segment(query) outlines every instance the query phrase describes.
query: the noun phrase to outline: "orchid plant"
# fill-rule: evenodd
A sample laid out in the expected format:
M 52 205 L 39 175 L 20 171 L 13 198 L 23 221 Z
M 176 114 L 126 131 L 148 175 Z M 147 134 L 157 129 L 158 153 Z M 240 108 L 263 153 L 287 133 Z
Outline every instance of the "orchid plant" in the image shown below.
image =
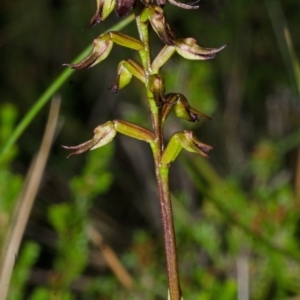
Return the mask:
M 160 70 L 171 57 L 176 52 L 185 59 L 194 60 L 206 60 L 214 58 L 216 53 L 224 49 L 226 45 L 216 48 L 203 48 L 199 46 L 194 38 L 177 38 L 166 19 L 163 8 L 166 0 L 157 0 L 155 4 L 149 1 L 121 0 L 96 0 L 97 8 L 88 26 L 91 27 L 105 20 L 114 9 L 119 17 L 123 17 L 133 10 L 139 35 L 139 40 L 119 32 L 108 32 L 101 35 L 93 41 L 93 48 L 91 52 L 85 59 L 77 64 L 64 64 L 74 69 L 81 69 L 93 67 L 108 57 L 114 43 L 138 51 L 140 58 L 140 63 L 128 58 L 118 64 L 116 80 L 110 87 L 111 91 L 115 93 L 129 84 L 133 76 L 143 83 L 145 88 L 151 115 L 152 128 L 150 129 L 122 120 L 112 120 L 95 128 L 93 139 L 76 146 L 62 146 L 73 151 L 70 155 L 77 154 L 103 146 L 111 142 L 118 133 L 149 143 L 153 153 L 162 219 L 169 290 L 168 294 L 169 300 L 182 300 L 179 278 L 174 227 L 168 177 L 170 165 L 176 159 L 182 148 L 190 152 L 197 153 L 205 157 L 209 156 L 210 151 L 213 147 L 199 141 L 194 135 L 192 131 L 183 131 L 174 133 L 168 143 L 164 144 L 163 131 L 164 123 L 172 110 L 180 118 L 193 122 L 198 122 L 201 118 L 210 119 L 206 115 L 191 107 L 184 95 L 177 93 L 165 93 L 165 85 Z M 152 61 L 151 54 L 151 46 L 149 42 L 149 29 L 150 25 L 165 45 Z M 169 3 L 184 9 L 198 9 L 197 3 L 184 4 L 172 0 L 168 0 Z

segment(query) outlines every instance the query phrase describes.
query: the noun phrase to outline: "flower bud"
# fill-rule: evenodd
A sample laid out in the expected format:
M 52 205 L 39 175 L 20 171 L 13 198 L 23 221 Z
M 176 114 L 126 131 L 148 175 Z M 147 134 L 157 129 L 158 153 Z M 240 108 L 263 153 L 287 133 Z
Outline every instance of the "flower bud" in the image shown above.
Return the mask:
M 200 118 L 205 118 L 209 120 L 212 119 L 200 112 L 190 106 L 187 100 L 183 95 L 179 94 L 177 94 L 178 99 L 175 104 L 174 107 L 174 111 L 177 117 L 184 119 L 191 122 L 196 122 L 200 120 Z
M 161 75 L 157 74 L 152 74 L 154 75 L 150 75 L 148 81 L 149 90 L 153 93 L 154 99 L 157 105 L 159 106 L 163 104 L 164 102 L 164 98 L 165 88 L 164 81 Z

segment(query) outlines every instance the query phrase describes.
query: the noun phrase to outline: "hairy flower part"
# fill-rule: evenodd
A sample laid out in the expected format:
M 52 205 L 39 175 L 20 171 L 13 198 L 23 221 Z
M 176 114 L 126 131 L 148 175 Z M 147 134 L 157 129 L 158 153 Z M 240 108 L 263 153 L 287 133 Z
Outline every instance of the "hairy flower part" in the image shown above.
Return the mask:
M 118 17 L 122 17 L 125 16 L 132 10 L 135 0 L 117 0 L 116 6 L 115 10 Z
M 174 41 L 174 45 L 177 53 L 183 57 L 190 60 L 206 60 L 214 58 L 216 54 L 217 53 L 224 49 L 227 45 L 227 44 L 224 45 L 218 48 L 204 48 L 197 45 L 197 41 L 193 38 L 187 38 L 183 39 L 177 39 Z
M 165 102 L 163 106 L 161 115 L 162 117 L 162 122 L 164 122 L 168 116 L 172 109 L 173 109 L 177 117 L 184 119 L 191 122 L 195 122 L 200 121 L 201 118 L 204 118 L 208 120 L 211 120 L 211 118 L 202 113 L 195 109 L 190 106 L 185 96 L 181 94 L 177 93 L 170 93 L 166 95 L 165 96 Z

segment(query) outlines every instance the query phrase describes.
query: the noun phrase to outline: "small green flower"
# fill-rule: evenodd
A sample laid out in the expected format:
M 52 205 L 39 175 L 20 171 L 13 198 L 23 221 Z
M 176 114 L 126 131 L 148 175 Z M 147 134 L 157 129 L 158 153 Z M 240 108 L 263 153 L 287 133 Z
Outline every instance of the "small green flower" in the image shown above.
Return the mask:
M 198 140 L 194 135 L 193 131 L 186 131 L 186 130 L 181 132 L 177 132 L 173 134 L 167 146 L 162 155 L 161 164 L 168 165 L 174 161 L 177 157 L 182 149 L 185 149 L 186 151 L 199 154 L 204 157 L 209 157 L 209 153 L 214 147 L 203 143 Z
M 177 93 L 170 93 L 166 95 L 165 96 L 165 102 L 163 105 L 161 116 L 162 116 L 162 122 L 164 122 L 168 116 L 171 110 L 173 109 L 177 117 L 184 119 L 191 122 L 196 122 L 203 118 L 208 119 L 206 120 L 211 120 L 211 118 L 191 107 L 188 102 L 184 95 Z

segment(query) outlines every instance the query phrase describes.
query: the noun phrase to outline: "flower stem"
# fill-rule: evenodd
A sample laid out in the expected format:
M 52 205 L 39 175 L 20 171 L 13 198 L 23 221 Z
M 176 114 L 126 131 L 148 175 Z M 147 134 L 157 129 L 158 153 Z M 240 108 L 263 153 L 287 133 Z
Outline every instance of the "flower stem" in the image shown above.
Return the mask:
M 155 74 L 151 68 L 151 58 L 149 41 L 148 20 L 144 22 L 141 20 L 141 16 L 139 8 L 135 10 L 137 26 L 141 40 L 144 45 L 144 49 L 139 52 L 146 77 L 146 84 L 147 96 L 151 114 L 152 127 L 155 139 L 151 144 L 155 165 L 155 170 L 159 194 L 164 240 L 164 246 L 165 250 L 170 300 L 181 300 L 181 292 L 179 280 L 179 276 L 177 258 L 175 234 L 169 185 L 169 165 L 163 164 L 161 163 L 161 159 L 164 148 L 163 129 L 159 104 L 155 100 L 154 96 L 149 85 L 149 76 Z
M 169 288 L 170 296 L 170 300 L 181 300 L 181 292 L 180 288 L 178 267 L 177 258 L 176 243 L 174 226 L 171 200 L 170 195 L 168 175 L 169 171 L 169 166 L 159 166 L 155 158 L 156 163 L 155 164 L 157 180 L 159 192 L 162 220 L 164 236 L 164 243 L 166 259 Z

